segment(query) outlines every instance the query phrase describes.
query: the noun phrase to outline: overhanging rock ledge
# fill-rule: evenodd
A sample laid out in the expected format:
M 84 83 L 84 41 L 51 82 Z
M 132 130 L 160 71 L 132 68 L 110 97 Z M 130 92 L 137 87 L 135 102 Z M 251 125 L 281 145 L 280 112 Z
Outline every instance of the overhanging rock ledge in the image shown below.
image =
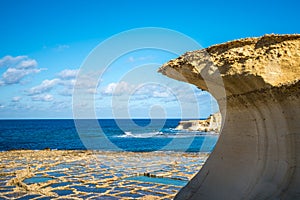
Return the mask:
M 272 34 L 256 38 L 250 38 L 233 41 L 217 45 L 204 49 L 186 53 L 178 58 L 170 61 L 160 68 L 159 72 L 171 78 L 190 83 L 201 89 L 209 91 L 218 101 L 222 115 L 223 125 L 221 134 L 215 149 L 203 167 L 195 177 L 177 194 L 176 199 L 253 199 L 300 199 L 300 82 L 300 34 L 286 35 L 276 35 Z

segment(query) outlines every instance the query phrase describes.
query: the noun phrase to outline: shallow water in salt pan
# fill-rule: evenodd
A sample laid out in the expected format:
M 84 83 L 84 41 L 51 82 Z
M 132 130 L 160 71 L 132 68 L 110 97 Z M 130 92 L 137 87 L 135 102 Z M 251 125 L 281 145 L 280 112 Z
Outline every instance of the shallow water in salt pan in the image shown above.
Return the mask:
M 7 162 L 0 163 L 0 173 L 3 175 L 0 178 L 0 199 L 32 199 L 36 200 L 49 199 L 139 199 L 148 195 L 154 196 L 160 199 L 172 199 L 175 195 L 192 177 L 201 167 L 202 163 L 207 159 L 208 154 L 198 153 L 168 152 L 135 153 L 123 152 L 56 151 L 14 151 L 0 152 L 0 159 Z M 15 171 L 9 169 L 17 169 L 21 165 L 18 161 L 26 157 L 26 161 L 22 164 L 24 169 Z M 155 178 L 144 175 L 148 174 L 155 176 Z
M 33 177 L 25 179 L 23 182 L 27 184 L 31 184 L 36 183 L 46 182 L 52 180 L 53 180 L 53 178 L 47 177 L 40 177 L 36 176 L 38 177 Z
M 133 177 L 127 178 L 127 180 L 134 180 L 144 182 L 153 183 L 162 184 L 178 186 L 184 186 L 189 182 L 187 181 L 174 179 L 168 178 L 153 177 L 143 176 L 137 176 Z

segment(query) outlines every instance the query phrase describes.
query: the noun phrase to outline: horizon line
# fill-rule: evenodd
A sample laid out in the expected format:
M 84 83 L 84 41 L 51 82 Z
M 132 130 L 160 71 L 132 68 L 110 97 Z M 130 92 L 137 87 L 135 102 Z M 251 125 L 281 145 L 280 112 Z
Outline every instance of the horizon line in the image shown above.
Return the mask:
M 94 120 L 96 119 L 94 118 L 81 118 L 77 119 L 73 118 L 0 118 L 0 120 Z M 132 119 L 148 119 L 146 120 L 152 119 L 156 120 L 171 119 L 206 119 L 204 118 L 193 118 L 195 117 L 187 118 L 172 117 L 168 118 L 146 118 L 140 117 L 142 118 L 135 117 L 133 118 L 98 118 L 95 120 L 100 120 L 113 119 L 113 120 L 118 119 L 127 119 L 125 120 Z

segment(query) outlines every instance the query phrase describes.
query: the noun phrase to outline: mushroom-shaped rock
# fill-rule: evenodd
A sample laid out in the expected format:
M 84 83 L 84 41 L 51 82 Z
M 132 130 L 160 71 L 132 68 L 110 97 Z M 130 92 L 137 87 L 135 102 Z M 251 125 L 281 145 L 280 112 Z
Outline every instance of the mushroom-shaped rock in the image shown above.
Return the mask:
M 209 91 L 218 101 L 222 115 L 222 127 L 221 134 L 214 150 L 201 170 L 177 195 L 175 199 L 232 199 L 300 199 L 300 89 L 300 35 L 276 35 L 272 34 L 257 38 L 250 38 L 233 41 L 192 52 L 188 52 L 176 59 L 170 61 L 162 66 L 158 71 L 167 76 L 196 85 L 200 89 Z

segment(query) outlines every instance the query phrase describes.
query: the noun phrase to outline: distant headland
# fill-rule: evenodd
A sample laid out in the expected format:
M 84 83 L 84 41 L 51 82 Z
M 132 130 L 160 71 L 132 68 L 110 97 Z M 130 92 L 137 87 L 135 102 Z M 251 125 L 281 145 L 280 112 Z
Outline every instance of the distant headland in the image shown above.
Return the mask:
M 175 129 L 178 130 L 197 131 L 206 132 L 213 132 L 218 133 L 220 132 L 221 124 L 221 120 L 222 120 L 220 111 L 216 113 L 212 114 L 206 119 L 200 120 L 184 120 L 180 121 L 178 125 Z

